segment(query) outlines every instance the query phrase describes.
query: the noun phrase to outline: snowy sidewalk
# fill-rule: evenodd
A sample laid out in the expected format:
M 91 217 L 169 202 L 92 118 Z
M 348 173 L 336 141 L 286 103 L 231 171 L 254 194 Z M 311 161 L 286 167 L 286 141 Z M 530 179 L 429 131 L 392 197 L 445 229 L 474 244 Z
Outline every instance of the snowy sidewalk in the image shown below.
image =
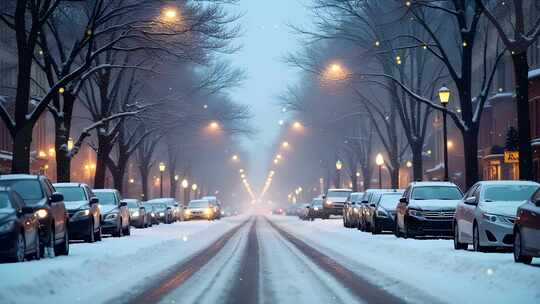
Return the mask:
M 535 259 L 532 266 L 514 263 L 512 253 L 481 253 L 454 250 L 452 240 L 432 239 L 398 239 L 391 235 L 374 235 L 343 227 L 341 219 L 317 220 L 313 222 L 301 221 L 297 217 L 267 216 L 270 220 L 321 251 L 333 257 L 348 269 L 366 277 L 375 284 L 385 287 L 391 292 L 413 302 L 433 302 L 428 299 L 421 300 L 423 294 L 428 294 L 442 302 L 455 303 L 540 303 L 540 290 L 537 285 L 540 280 L 540 259 Z

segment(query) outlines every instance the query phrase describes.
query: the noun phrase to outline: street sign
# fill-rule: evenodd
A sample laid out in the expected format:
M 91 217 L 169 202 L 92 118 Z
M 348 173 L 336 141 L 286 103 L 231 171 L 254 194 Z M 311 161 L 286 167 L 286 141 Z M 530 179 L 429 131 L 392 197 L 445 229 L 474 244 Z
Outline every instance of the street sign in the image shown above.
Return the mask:
M 519 161 L 519 151 L 505 151 L 504 155 L 504 159 L 505 163 L 518 163 Z

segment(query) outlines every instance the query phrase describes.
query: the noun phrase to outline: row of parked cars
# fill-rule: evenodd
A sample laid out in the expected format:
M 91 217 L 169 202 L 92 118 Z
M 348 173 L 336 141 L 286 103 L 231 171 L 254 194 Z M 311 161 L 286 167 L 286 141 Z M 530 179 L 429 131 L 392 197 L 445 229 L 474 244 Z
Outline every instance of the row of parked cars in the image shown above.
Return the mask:
M 305 204 L 297 210 L 298 217 L 305 220 L 326 219 L 331 215 L 341 214 L 344 226 L 375 234 L 386 232 L 392 233 L 398 238 L 413 238 L 425 236 L 440 236 L 453 238 L 455 250 L 466 250 L 471 244 L 474 251 L 483 252 L 494 249 L 513 249 L 515 261 L 530 264 L 533 257 L 540 257 L 540 183 L 525 181 L 482 181 L 477 183 L 464 194 L 456 184 L 448 182 L 413 182 L 405 189 L 369 189 L 364 192 L 353 192 L 349 189 L 329 189 L 326 195 L 314 198 L 310 204 Z
M 50 256 L 69 255 L 69 240 L 80 240 L 90 243 L 102 240 L 102 235 L 107 234 L 118 237 L 131 235 L 131 227 L 145 228 L 162 223 L 169 224 L 177 221 L 201 218 L 208 220 L 220 219 L 222 214 L 221 204 L 216 197 L 205 197 L 200 200 L 193 200 L 185 207 L 172 198 L 160 198 L 143 202 L 137 199 L 122 199 L 119 191 L 114 189 L 92 189 L 84 183 L 60 183 L 54 184 L 44 176 L 36 175 L 11 174 L 0 176 L 0 260 L 19 262 L 29 259 L 39 259 L 46 255 Z

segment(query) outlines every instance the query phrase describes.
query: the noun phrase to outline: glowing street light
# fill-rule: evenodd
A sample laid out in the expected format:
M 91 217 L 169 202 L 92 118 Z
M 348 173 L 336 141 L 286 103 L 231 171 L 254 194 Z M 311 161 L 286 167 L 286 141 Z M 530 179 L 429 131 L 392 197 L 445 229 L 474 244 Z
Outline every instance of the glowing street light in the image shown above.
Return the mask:
M 447 124 L 446 109 L 450 99 L 451 95 L 451 90 L 444 86 L 439 89 L 438 95 L 441 103 L 444 108 L 443 113 L 443 141 L 444 163 L 444 180 L 447 181 L 449 180 L 448 163 L 448 147 L 447 128 Z
M 165 172 L 166 168 L 165 164 L 162 162 L 159 163 L 160 181 L 160 197 L 163 198 L 163 173 Z
M 336 167 L 336 187 L 339 188 L 341 187 L 341 172 L 343 165 L 343 163 L 339 160 L 338 159 L 335 165 Z
M 183 179 L 181 183 L 182 188 L 186 189 L 187 188 L 189 187 L 189 183 L 187 179 Z
M 176 7 L 167 7 L 162 10 L 162 12 L 161 17 L 163 21 L 168 22 L 173 22 L 178 21 L 178 17 L 179 13 Z
M 287 148 L 290 146 L 288 142 L 286 141 L 285 140 L 282 144 L 282 147 L 286 149 Z
M 236 154 L 232 156 L 232 160 L 234 161 L 238 161 L 239 159 L 238 154 L 237 156 Z
M 297 130 L 301 130 L 303 128 L 302 124 L 298 121 L 295 121 L 292 126 L 293 129 Z
M 68 151 L 71 151 L 74 147 L 74 140 L 70 137 L 68 140 L 67 145 Z

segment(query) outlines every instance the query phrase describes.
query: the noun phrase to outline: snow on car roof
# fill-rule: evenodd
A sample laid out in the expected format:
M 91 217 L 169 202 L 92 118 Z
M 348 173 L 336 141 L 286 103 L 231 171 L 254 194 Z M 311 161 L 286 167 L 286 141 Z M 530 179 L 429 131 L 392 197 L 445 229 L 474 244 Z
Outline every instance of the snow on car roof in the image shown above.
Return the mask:
M 77 183 L 74 182 L 70 183 L 53 183 L 53 186 L 56 187 L 79 187 L 88 186 L 84 183 Z
M 93 192 L 115 192 L 118 190 L 114 189 L 94 189 Z
M 0 175 L 0 179 L 4 180 L 21 179 L 36 179 L 40 177 L 38 175 L 22 174 L 8 174 L 6 175 Z
M 445 181 L 419 181 L 417 182 L 412 182 L 411 185 L 414 186 L 453 186 L 457 187 L 457 185 L 451 182 Z
M 486 185 L 540 185 L 539 183 L 532 181 L 509 180 L 493 180 L 491 181 L 482 181 L 478 182 L 479 184 Z

